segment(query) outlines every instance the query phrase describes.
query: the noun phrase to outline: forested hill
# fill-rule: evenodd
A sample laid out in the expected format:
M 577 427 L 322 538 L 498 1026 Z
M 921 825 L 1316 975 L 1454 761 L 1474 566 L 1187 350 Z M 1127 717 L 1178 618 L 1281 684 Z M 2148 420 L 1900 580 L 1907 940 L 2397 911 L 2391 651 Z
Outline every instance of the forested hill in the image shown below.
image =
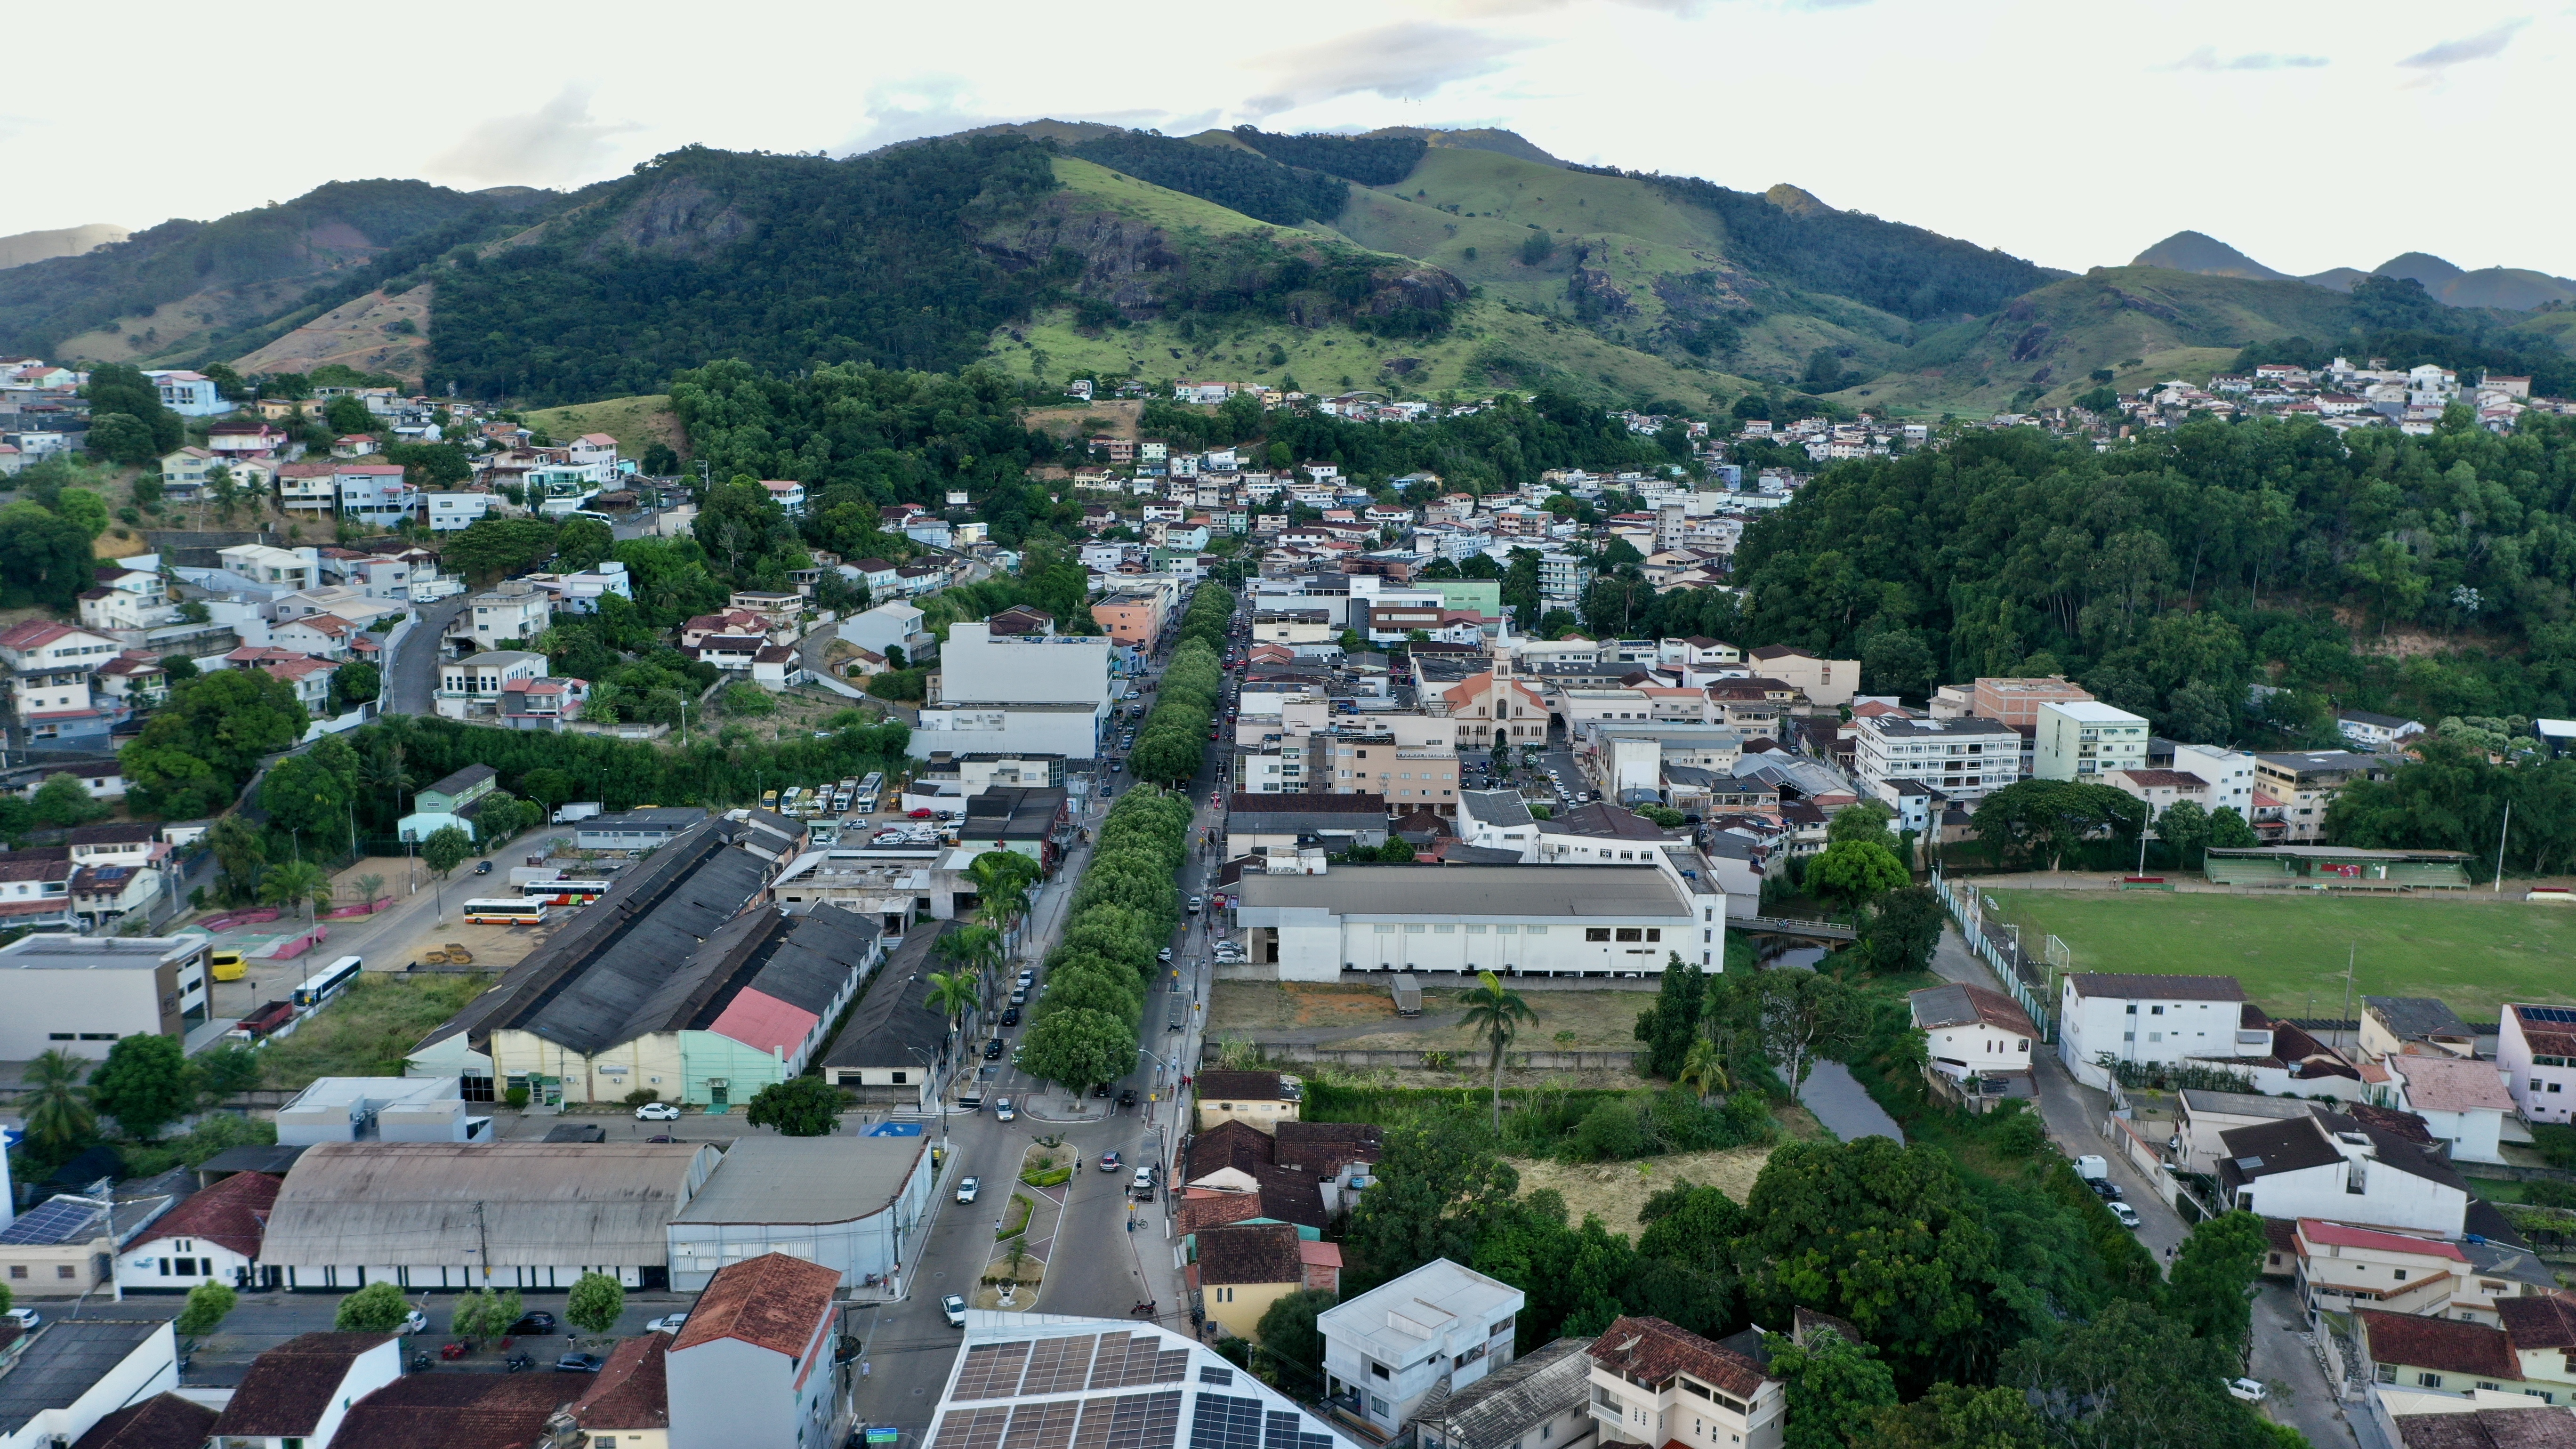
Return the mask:
M 2576 422 L 2531 413 L 2512 436 L 2492 436 L 2460 417 L 2429 438 L 2370 428 L 2340 437 L 2313 422 L 2192 423 L 2148 444 L 2101 453 L 2024 428 L 1962 434 L 1945 448 L 1889 461 L 1838 464 L 1748 531 L 1736 563 L 1745 593 L 1739 643 L 1791 643 L 1863 661 L 1864 689 L 1921 698 L 1932 682 L 1998 675 L 2069 673 L 2109 702 L 2151 716 L 2161 733 L 2184 740 L 2333 740 L 2330 704 L 2423 716 L 2565 715 L 2576 694 Z M 2250 683 L 2285 687 L 2244 716 Z
M 561 202 L 556 194 L 511 187 L 491 193 L 464 193 L 414 180 L 332 182 L 289 202 L 235 213 L 213 222 L 174 220 L 78 256 L 52 258 L 0 271 L 0 351 L 54 357 L 145 358 L 220 349 L 244 328 L 301 308 L 335 305 L 455 244 Z

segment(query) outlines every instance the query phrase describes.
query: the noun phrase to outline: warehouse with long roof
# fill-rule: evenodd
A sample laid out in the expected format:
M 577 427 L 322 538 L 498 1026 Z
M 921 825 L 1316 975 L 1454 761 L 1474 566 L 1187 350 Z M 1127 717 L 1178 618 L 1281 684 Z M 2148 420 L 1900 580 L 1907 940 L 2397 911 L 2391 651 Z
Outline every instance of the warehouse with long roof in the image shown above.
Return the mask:
M 494 1288 L 567 1289 L 587 1270 L 609 1274 L 631 1289 L 668 1286 L 668 1226 L 704 1187 L 722 1159 L 713 1144 L 643 1142 L 458 1144 L 362 1142 L 321 1144 L 306 1150 L 289 1172 L 270 1213 L 261 1255 L 291 1290 L 345 1292 L 375 1281 L 393 1281 L 407 1290 Z

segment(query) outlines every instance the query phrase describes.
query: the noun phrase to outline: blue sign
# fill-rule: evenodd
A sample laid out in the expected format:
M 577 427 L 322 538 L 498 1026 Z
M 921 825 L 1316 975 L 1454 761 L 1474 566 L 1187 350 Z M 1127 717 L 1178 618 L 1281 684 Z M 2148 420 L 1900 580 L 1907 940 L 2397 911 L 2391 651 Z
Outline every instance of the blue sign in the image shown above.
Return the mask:
M 924 1125 L 916 1122 L 883 1122 L 872 1127 L 863 1135 L 871 1137 L 918 1137 L 923 1135 Z
M 865 1429 L 865 1441 L 868 1445 L 891 1444 L 898 1442 L 900 1435 L 900 1430 L 892 1426 L 871 1426 Z

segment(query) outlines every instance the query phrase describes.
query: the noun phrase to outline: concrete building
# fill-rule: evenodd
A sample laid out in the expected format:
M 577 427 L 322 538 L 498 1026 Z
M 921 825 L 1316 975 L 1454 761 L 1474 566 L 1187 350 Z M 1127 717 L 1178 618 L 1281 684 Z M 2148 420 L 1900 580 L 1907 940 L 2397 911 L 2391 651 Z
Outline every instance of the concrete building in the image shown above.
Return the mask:
M 344 1293 L 373 1281 L 394 1281 L 406 1290 L 482 1288 L 567 1289 L 587 1270 L 608 1274 L 630 1289 L 668 1285 L 668 1226 L 714 1173 L 722 1154 L 711 1144 L 619 1141 L 591 1143 L 327 1143 L 307 1148 L 289 1170 L 270 1217 L 263 1247 L 264 1263 L 280 1270 L 280 1285 L 291 1290 Z
M 2535 1333 L 2517 1332 L 2512 1319 L 2503 1327 L 2489 1327 L 2475 1322 L 2391 1312 L 2365 1307 L 2353 1311 L 2356 1364 L 2363 1382 L 2462 1395 L 2477 1391 L 2526 1395 L 2527 1400 L 2556 1406 L 2576 1395 L 2576 1372 L 2572 1372 L 2563 1343 L 2541 1343 L 2563 1336 L 2537 1324 Z M 2505 1440 L 2512 1444 L 2562 1445 L 2567 1435 Z M 2462 1444 L 2456 1436 L 2434 1440 L 2409 1434 L 2401 1442 Z M 2556 1302 L 2552 1300 L 2516 1300 L 2516 1305 Z
M 2038 1030 L 2018 1004 L 2004 994 L 1972 984 L 1953 983 L 1908 993 L 1912 1024 L 1925 1034 L 1928 1055 L 1924 1074 L 1935 1089 L 1980 1110 L 2009 1097 L 2036 1099 L 2031 1073 Z
M 2437 1151 L 2349 1117 L 2311 1114 L 2274 1123 L 2233 1129 L 2222 1134 L 2223 1152 L 2217 1176 L 2224 1205 L 2270 1218 L 2317 1218 L 2363 1226 L 2431 1234 L 2455 1241 L 2463 1235 L 2470 1198 L 2465 1183 Z
M 2176 1065 L 2193 1058 L 2266 1058 L 2272 1053 L 2273 1032 L 2242 1026 L 2245 992 L 2234 977 L 2073 972 L 2062 979 L 2060 1007 L 2060 1059 L 2072 1075 L 2088 1086 L 2106 1090 L 2112 1076 L 2106 1061 Z
M 1280 1299 L 1303 1288 L 1305 1277 L 1298 1227 L 1288 1222 L 1237 1224 L 1200 1230 L 1192 1235 L 1195 1256 L 1185 1272 L 1200 1311 L 1234 1337 L 1257 1341 L 1260 1318 Z
M 1597 1440 L 1597 1425 L 1589 1411 L 1590 1350 L 1596 1338 L 1556 1338 L 1431 1407 L 1427 1405 L 1414 1424 L 1421 1449 L 1585 1449 Z
M 235 1172 L 185 1197 L 119 1246 L 114 1272 L 118 1290 L 127 1293 L 183 1293 L 207 1281 L 241 1290 L 273 1286 L 274 1273 L 262 1273 L 261 1259 L 265 1226 L 281 1186 L 281 1178 L 262 1171 Z
M 464 652 L 512 649 L 540 635 L 551 624 L 552 598 L 543 588 L 524 582 L 513 582 L 471 596 L 456 621 L 448 626 L 447 641 Z
M 1836 709 L 1850 703 L 1858 688 L 1861 671 L 1857 660 L 1829 660 L 1792 646 L 1761 646 L 1748 651 L 1745 664 L 1760 676 L 1780 680 L 1802 691 L 1812 705 L 1824 709 Z
M 1328 875 L 1248 875 L 1242 880 L 1237 920 L 1249 929 L 1251 963 L 1274 967 L 1280 980 L 1335 981 L 1343 970 L 1525 974 L 1586 977 L 1660 976 L 1669 953 L 1702 949 L 1713 955 L 1725 898 L 1689 896 L 1658 866 L 1457 865 L 1429 873 L 1409 866 L 1334 867 Z
M 1707 1449 L 1778 1449 L 1785 1439 L 1785 1384 L 1766 1375 L 1755 1360 L 1656 1318 L 1622 1317 L 1601 1332 L 1588 1351 L 1593 1415 L 1601 1440 Z
M 2569 1123 L 2571 1106 L 2576 1106 L 2576 1008 L 2508 1003 L 2502 1010 L 2497 1056 L 2508 1090 L 2522 1114 L 2530 1123 Z
M 0 1060 L 28 1061 L 50 1049 L 93 1060 L 103 1060 L 116 1040 L 133 1035 L 163 1035 L 177 1040 L 208 1021 L 207 937 L 94 937 L 36 933 L 0 948 L 0 977 L 10 1009 L 0 1015 Z M 63 897 L 68 905 L 69 864 L 65 864 Z
M 2039 705 L 2033 760 L 2034 778 L 2109 783 L 2096 778 L 2112 771 L 2146 769 L 2150 727 L 2147 719 L 2099 702 L 2050 700 Z
M 1104 709 L 1112 696 L 1108 673 L 1113 641 L 1105 637 L 1046 634 L 993 635 L 988 621 L 953 624 L 939 654 L 940 700 L 1004 704 L 1065 703 L 1096 705 Z
M 1192 1083 L 1197 1099 L 1196 1128 L 1203 1133 L 1226 1121 L 1240 1121 L 1265 1133 L 1273 1133 L 1281 1123 L 1298 1121 L 1303 1091 L 1274 1070 L 1211 1070 L 1198 1073 Z
M 2416 1113 L 2435 1137 L 2446 1143 L 2453 1161 L 2500 1163 L 2505 1160 L 2501 1151 L 2503 1124 L 2517 1108 L 2496 1062 L 2429 1054 L 2397 1054 L 2383 1057 L 2377 1063 L 2390 1074 L 2390 1081 L 2376 1093 L 2384 1104 Z
M 1907 780 L 1938 791 L 1955 802 L 1972 803 L 2020 778 L 2020 736 L 2005 724 L 1977 718 L 1920 719 L 1886 712 L 1853 720 L 1854 775 L 1864 790 L 1876 794 Z
M 2255 756 L 2256 828 L 2266 843 L 2312 843 L 2321 839 L 2325 814 L 2334 797 L 2352 780 L 2385 780 L 2396 764 L 2389 757 L 2348 751 L 2262 753 Z
M 1090 606 L 1090 616 L 1112 642 L 1129 647 L 1149 647 L 1159 638 L 1167 620 L 1171 599 L 1169 591 L 1157 588 L 1115 590 Z
M 2295 1284 L 2310 1312 L 2348 1312 L 2358 1306 L 2501 1326 L 2498 1305 L 2503 1300 L 2544 1295 L 2556 1289 L 2555 1276 L 2527 1249 L 2452 1241 L 2429 1235 L 2397 1233 L 2314 1219 L 2298 1219 L 2293 1228 Z
M 2466 1060 L 2474 1058 L 2478 1034 L 2441 999 L 2364 996 L 2356 1041 L 2362 1056 L 2376 1058 L 2397 1055 L 2431 1054 Z
M 589 816 L 577 824 L 575 844 L 581 850 L 640 852 L 654 850 L 671 843 L 708 818 L 705 810 L 697 807 L 654 807 Z
M 665 1363 L 670 1405 L 669 1449 L 730 1449 L 746 1445 L 831 1449 L 855 1365 L 837 1353 L 840 1275 L 829 1267 L 774 1252 L 728 1264 L 714 1275 L 670 1345 Z
M 76 1317 L 47 1312 L 48 1321 L 31 1331 L 14 1322 L 0 1322 L 0 1361 L 9 1365 L 0 1378 L 0 1449 L 49 1449 L 76 1444 L 95 1449 L 90 1436 L 99 1426 L 148 1403 L 160 1414 L 179 1380 L 175 1334 L 167 1316 L 117 1310 L 113 1305 L 95 1305 Z
M 672 1289 L 683 1292 L 700 1291 L 724 1265 L 776 1252 L 835 1271 L 843 1288 L 893 1273 L 917 1254 L 919 1228 L 932 1207 L 935 1170 L 920 1124 L 888 1123 L 865 1136 L 802 1138 L 747 1136 L 738 1139 L 700 1191 L 673 1218 L 668 1229 Z
M 1523 1291 L 1445 1259 L 1438 1259 L 1319 1315 L 1315 1324 L 1322 1339 L 1327 1402 L 1363 1421 L 1382 1439 L 1400 1433 L 1435 1391 L 1460 1392 L 1512 1363 L 1517 1315 L 1527 1304 Z
M 505 692 L 548 677 L 549 660 L 543 653 L 523 650 L 492 650 L 441 663 L 435 708 L 441 718 L 463 720 L 498 716 Z
M 489 1141 L 491 1118 L 468 1116 L 458 1077 L 324 1077 L 313 1082 L 278 1110 L 276 1121 L 280 1146 L 307 1146 L 325 1142 L 384 1141 L 435 1142 Z

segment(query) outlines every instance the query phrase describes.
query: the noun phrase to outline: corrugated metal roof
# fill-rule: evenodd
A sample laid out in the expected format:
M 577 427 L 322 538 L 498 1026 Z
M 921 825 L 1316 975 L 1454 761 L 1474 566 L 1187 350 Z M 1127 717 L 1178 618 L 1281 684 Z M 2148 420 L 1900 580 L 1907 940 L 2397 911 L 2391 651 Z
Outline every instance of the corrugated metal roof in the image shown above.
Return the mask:
M 311 1266 L 397 1262 L 475 1264 L 486 1261 L 494 1268 L 578 1264 L 667 1265 L 667 1222 L 687 1203 L 721 1157 L 707 1144 L 623 1142 L 584 1144 L 325 1143 L 307 1150 L 289 1174 L 270 1217 L 262 1259 L 282 1265 Z
M 1525 865 L 1452 866 L 1436 870 L 1400 865 L 1335 866 L 1325 875 L 1247 875 L 1241 883 L 1243 909 L 1322 908 L 1343 916 L 1440 916 L 1673 918 L 1693 914 L 1671 881 L 1653 866 Z

